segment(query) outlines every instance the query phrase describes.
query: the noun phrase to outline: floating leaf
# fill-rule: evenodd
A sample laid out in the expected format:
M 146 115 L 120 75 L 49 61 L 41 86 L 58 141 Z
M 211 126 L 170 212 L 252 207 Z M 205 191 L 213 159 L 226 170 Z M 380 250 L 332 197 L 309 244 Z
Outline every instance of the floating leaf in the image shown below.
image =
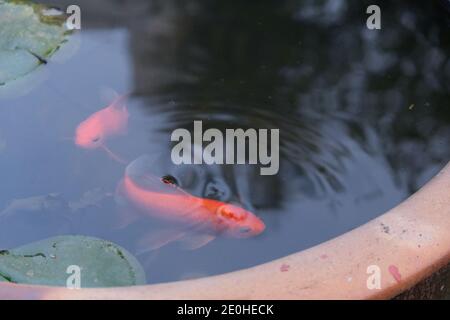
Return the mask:
M 50 56 L 55 52 L 66 39 L 69 32 L 66 27 L 66 15 L 62 12 L 57 13 L 44 5 L 36 4 L 26 0 L 0 0 L 0 19 L 1 23 L 0 34 L 0 85 L 16 79 L 25 75 L 37 68 L 40 64 L 45 63 Z
M 72 275 L 68 271 L 69 266 L 76 266 L 80 268 L 80 275 L 81 287 L 106 287 L 140 285 L 145 283 L 145 274 L 139 262 L 129 253 L 124 249 L 110 242 L 94 238 L 82 236 L 61 236 L 44 240 L 23 246 L 16 249 L 0 251 L 0 280 L 17 283 L 57 286 L 66 286 L 67 279 Z

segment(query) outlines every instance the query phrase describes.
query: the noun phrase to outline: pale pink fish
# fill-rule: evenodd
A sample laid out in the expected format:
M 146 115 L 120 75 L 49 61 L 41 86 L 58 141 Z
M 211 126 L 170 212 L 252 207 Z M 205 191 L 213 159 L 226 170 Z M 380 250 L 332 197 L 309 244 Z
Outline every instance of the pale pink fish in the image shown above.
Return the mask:
M 78 125 L 75 135 L 75 144 L 81 148 L 90 149 L 94 149 L 105 146 L 104 144 L 107 139 L 114 136 L 126 134 L 129 116 L 126 104 L 126 95 L 117 98 L 108 106 L 94 113 Z

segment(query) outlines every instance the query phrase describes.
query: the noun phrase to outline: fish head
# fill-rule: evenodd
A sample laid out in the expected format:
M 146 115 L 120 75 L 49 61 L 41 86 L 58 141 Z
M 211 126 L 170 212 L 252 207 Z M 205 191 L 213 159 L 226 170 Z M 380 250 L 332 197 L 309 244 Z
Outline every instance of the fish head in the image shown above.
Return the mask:
M 240 207 L 236 205 L 230 204 L 224 204 L 217 208 L 216 214 L 219 219 L 220 223 L 225 226 L 225 232 L 229 235 L 233 237 L 240 238 L 246 238 L 250 237 L 255 236 L 261 233 L 265 230 L 265 225 L 263 221 L 251 212 Z
M 76 129 L 75 140 L 75 144 L 81 148 L 90 149 L 95 149 L 99 147 L 103 144 L 104 136 L 99 126 L 94 126 L 89 123 L 83 123 Z

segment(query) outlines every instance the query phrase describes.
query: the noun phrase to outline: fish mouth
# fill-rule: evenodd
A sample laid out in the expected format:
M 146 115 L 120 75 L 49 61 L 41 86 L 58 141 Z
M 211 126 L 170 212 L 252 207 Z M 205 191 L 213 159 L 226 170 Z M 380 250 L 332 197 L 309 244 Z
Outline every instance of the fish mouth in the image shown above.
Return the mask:
M 101 139 L 101 137 L 99 137 L 95 139 L 89 139 L 82 137 L 78 137 L 78 136 L 73 140 L 75 140 L 75 144 L 80 147 L 86 149 L 95 149 L 99 146 Z
M 248 238 L 253 236 L 257 234 L 253 228 L 249 227 L 239 227 L 235 232 L 235 236 L 239 238 Z
M 265 229 L 265 225 L 262 221 L 258 219 L 258 221 L 251 225 L 247 226 L 242 226 L 237 228 L 232 232 L 234 237 L 239 238 L 248 238 L 256 236 L 262 233 Z

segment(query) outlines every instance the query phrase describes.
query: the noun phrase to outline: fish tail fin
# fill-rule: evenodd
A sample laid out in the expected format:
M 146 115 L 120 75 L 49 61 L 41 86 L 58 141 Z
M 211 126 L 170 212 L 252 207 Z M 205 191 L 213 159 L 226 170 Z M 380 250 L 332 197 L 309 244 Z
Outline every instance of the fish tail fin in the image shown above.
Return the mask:
M 126 94 L 118 96 L 113 100 L 113 101 L 111 105 L 115 108 L 120 110 L 127 111 L 127 102 L 129 95 L 130 94 Z
M 102 100 L 109 101 L 110 105 L 114 108 L 121 110 L 126 110 L 127 108 L 126 103 L 131 93 L 119 94 L 114 90 L 110 88 L 106 87 L 102 87 L 101 90 L 101 96 Z

